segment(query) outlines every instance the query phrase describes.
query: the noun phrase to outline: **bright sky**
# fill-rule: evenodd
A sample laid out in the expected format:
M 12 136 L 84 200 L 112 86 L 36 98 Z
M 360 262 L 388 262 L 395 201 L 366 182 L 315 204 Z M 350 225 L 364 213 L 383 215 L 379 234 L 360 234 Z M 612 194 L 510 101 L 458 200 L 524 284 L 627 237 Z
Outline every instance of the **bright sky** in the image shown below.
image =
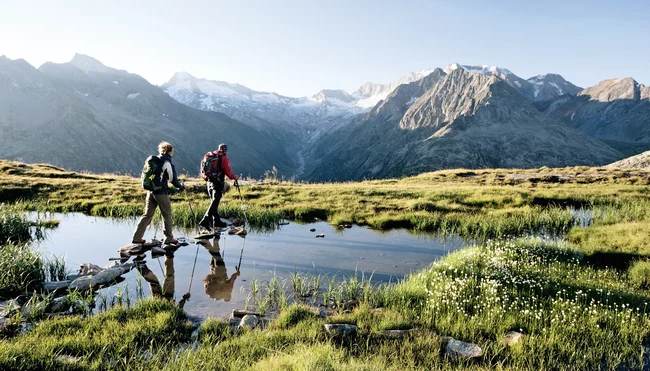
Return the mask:
M 291 96 L 311 95 L 324 88 L 341 88 L 351 92 L 367 81 L 385 83 L 413 70 L 446 66 L 450 63 L 495 65 L 506 68 L 524 78 L 548 72 L 559 73 L 577 85 L 586 87 L 608 78 L 632 77 L 641 83 L 650 84 L 650 0 L 538 0 L 456 0 L 452 1 L 396 0 L 314 0 L 148 1 L 141 0 L 81 1 L 28 1 L 0 0 L 0 53 L 12 59 L 23 58 L 36 67 L 47 61 L 66 62 L 77 52 L 93 56 L 109 66 L 138 74 L 155 84 L 165 83 L 176 71 L 186 71 L 198 77 L 239 83 L 257 90 L 272 91 Z

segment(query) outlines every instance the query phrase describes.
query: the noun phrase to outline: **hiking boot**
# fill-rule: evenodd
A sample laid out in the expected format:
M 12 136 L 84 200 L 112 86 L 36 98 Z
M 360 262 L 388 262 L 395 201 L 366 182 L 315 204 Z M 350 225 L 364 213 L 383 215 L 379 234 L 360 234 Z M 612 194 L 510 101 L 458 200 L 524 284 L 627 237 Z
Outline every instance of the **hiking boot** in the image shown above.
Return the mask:
M 227 223 L 224 222 L 220 220 L 220 219 L 215 222 L 215 227 L 222 228 L 223 228 L 227 227 Z
M 146 243 L 146 240 L 145 239 L 142 239 L 138 240 L 133 240 L 132 243 L 135 244 L 142 244 Z
M 178 245 L 179 243 L 180 242 L 176 239 L 172 239 L 172 240 L 164 242 L 163 246 L 164 245 Z
M 138 254 L 133 260 L 137 267 L 138 264 L 144 264 L 146 263 L 144 259 L 145 259 L 145 254 Z

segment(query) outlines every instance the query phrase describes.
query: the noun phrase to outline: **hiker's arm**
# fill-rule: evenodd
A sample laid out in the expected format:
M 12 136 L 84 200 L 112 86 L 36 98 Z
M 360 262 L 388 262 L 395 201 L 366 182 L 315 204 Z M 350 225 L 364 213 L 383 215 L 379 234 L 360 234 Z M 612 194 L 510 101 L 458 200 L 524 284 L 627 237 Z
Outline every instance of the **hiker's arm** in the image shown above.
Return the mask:
M 236 175 L 234 175 L 232 171 L 230 166 L 230 162 L 227 156 L 222 157 L 222 167 L 224 174 L 228 176 L 231 179 L 236 180 L 238 179 Z
M 184 191 L 185 187 L 178 179 L 177 174 L 175 168 L 173 164 L 171 164 L 171 166 L 172 176 L 170 177 L 172 185 L 177 188 Z

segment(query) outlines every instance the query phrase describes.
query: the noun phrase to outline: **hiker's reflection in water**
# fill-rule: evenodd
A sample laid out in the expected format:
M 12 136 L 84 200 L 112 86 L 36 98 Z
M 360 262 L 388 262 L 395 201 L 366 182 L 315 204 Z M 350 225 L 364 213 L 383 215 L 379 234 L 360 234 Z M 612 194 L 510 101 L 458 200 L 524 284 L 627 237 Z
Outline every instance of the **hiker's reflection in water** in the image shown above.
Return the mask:
M 198 242 L 209 251 L 212 257 L 210 264 L 210 273 L 204 278 L 204 286 L 206 294 L 211 298 L 215 300 L 222 300 L 228 303 L 231 299 L 235 281 L 240 274 L 239 267 L 236 267 L 236 272 L 229 277 L 228 278 L 227 269 L 225 265 L 224 260 L 221 254 L 219 243 L 219 235 L 211 241 L 201 240 Z
M 175 280 L 174 257 L 173 251 L 165 251 L 164 268 L 164 278 L 163 283 L 161 286 L 159 279 L 147 265 L 146 261 L 142 259 L 134 259 L 138 271 L 145 280 L 149 283 L 152 296 L 157 298 L 161 298 L 174 301 L 175 287 Z M 182 309 L 185 303 L 189 299 L 189 295 L 186 294 L 178 305 Z

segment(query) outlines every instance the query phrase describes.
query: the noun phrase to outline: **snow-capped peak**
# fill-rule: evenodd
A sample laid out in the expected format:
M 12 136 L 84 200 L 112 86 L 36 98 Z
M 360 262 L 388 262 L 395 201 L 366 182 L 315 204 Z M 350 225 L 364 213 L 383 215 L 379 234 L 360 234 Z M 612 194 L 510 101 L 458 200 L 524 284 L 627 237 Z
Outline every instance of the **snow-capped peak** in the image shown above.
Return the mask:
M 422 79 L 430 74 L 435 70 L 429 69 L 421 69 L 423 70 L 414 71 L 402 77 L 387 84 L 376 84 L 368 82 L 352 93 L 352 96 L 357 98 L 358 100 L 355 105 L 358 107 L 366 108 L 370 108 L 376 105 L 380 101 L 384 99 L 394 90 L 400 85 L 410 83 Z
M 477 66 L 465 65 L 461 65 L 457 63 L 453 63 L 444 68 L 444 72 L 448 74 L 449 73 L 460 68 L 467 72 L 471 73 L 475 73 L 485 75 L 506 75 L 512 75 L 512 72 L 507 69 L 494 66 L 483 65 Z

